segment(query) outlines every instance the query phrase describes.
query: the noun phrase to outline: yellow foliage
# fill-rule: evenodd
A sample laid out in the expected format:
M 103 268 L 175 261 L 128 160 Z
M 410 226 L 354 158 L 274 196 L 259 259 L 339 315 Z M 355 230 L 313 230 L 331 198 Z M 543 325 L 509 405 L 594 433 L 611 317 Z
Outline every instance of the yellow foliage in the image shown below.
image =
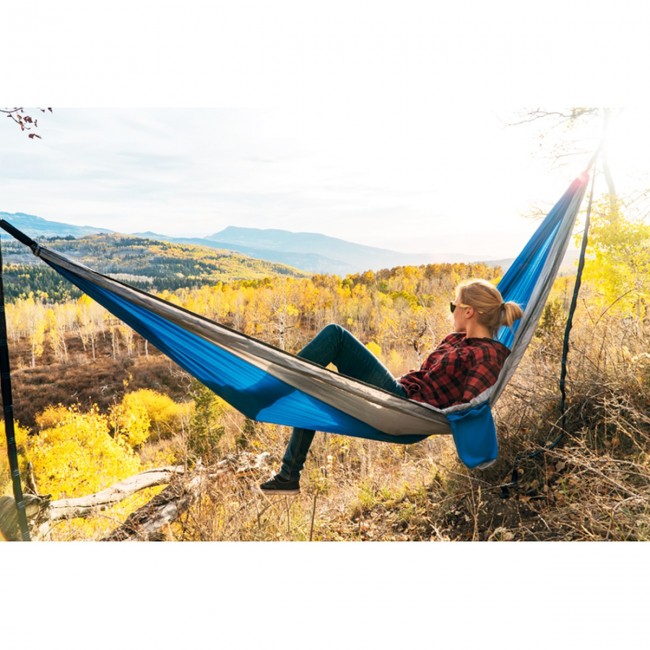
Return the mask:
M 380 346 L 375 342 L 371 341 L 367 343 L 365 347 L 375 356 L 379 359 L 382 360 L 382 350 Z
M 5 425 L 4 420 L 0 420 L 0 496 L 6 495 L 12 496 L 13 492 L 11 476 L 7 451 L 7 443 Z M 29 431 L 15 422 L 14 429 L 16 446 L 19 456 L 23 454 L 24 448 L 28 437 Z
M 597 298 L 601 308 L 627 316 L 635 316 L 640 320 L 646 316 L 648 302 L 650 298 L 650 226 L 641 219 L 628 218 L 624 214 L 620 202 L 612 206 L 606 197 L 594 206 L 589 237 L 589 255 L 585 265 L 583 277 L 586 282 L 591 282 L 597 294 Z
M 394 349 L 390 351 L 389 356 L 387 362 L 387 366 L 394 376 L 400 376 L 406 373 L 409 369 L 405 363 L 404 355 L 395 349 Z
M 148 439 L 150 431 L 150 420 L 146 408 L 135 398 L 133 393 L 128 393 L 124 397 L 121 403 L 114 405 L 110 411 L 110 418 L 112 427 L 116 437 L 121 437 L 127 441 L 131 447 L 135 448 L 141 445 Z
M 38 430 L 41 430 L 55 427 L 62 423 L 66 420 L 68 413 L 68 409 L 60 404 L 58 405 L 50 405 L 43 411 L 35 416 L 36 425 Z
M 49 407 L 35 419 L 40 430 L 38 435 L 27 438 L 24 450 L 24 458 L 32 463 L 35 479 L 40 493 L 51 494 L 53 499 L 91 494 L 100 490 L 111 484 L 136 473 L 140 470 L 140 460 L 120 437 L 113 438 L 110 434 L 107 416 L 100 414 L 96 407 L 83 414 L 73 407 L 69 409 L 59 405 Z
M 176 403 L 168 396 L 150 389 L 141 389 L 126 394 L 120 403 L 111 409 L 111 417 L 116 432 L 126 436 L 132 446 L 137 446 L 149 439 L 165 438 L 185 430 L 191 417 L 193 406 L 192 402 Z

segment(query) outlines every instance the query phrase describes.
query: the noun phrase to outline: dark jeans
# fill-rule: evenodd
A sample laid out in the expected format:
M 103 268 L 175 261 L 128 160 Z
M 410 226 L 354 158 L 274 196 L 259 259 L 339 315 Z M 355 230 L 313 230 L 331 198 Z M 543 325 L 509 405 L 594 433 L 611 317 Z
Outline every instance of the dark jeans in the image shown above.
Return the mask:
M 331 324 L 321 330 L 317 336 L 299 352 L 299 356 L 324 366 L 332 362 L 340 373 L 386 390 L 402 397 L 406 395 L 402 386 L 373 354 L 357 339 L 349 332 L 339 325 Z M 315 433 L 312 429 L 294 428 L 284 456 L 279 474 L 285 479 L 298 480 Z

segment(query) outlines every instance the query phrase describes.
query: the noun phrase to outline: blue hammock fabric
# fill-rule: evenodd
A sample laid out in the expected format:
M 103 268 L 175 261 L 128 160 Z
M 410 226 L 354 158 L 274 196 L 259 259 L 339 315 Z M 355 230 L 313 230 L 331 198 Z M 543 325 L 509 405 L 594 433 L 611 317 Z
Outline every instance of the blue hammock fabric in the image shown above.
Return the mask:
M 490 408 L 515 370 L 534 331 L 568 243 L 587 182 L 586 173 L 574 181 L 543 222 L 498 285 L 505 300 L 513 300 L 522 306 L 525 315 L 513 330 L 502 328 L 497 338 L 512 350 L 496 384 L 467 405 L 459 405 L 444 410 L 403 398 L 321 367 L 94 271 L 38 244 L 3 219 L 0 226 L 31 249 L 38 257 L 150 342 L 189 373 L 249 418 L 266 422 L 395 443 L 412 444 L 435 434 L 453 434 L 460 458 L 469 467 L 482 467 L 492 462 L 498 455 L 496 432 Z

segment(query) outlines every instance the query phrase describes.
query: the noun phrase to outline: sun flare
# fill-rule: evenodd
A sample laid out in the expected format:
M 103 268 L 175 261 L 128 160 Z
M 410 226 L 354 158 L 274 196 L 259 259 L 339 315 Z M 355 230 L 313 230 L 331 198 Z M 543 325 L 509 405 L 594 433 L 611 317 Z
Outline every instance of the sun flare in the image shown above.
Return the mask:
M 650 125 L 644 112 L 638 109 L 620 109 L 612 112 L 612 116 L 604 137 L 603 148 L 613 174 L 622 177 L 634 177 L 648 171 L 648 153 L 650 149 Z

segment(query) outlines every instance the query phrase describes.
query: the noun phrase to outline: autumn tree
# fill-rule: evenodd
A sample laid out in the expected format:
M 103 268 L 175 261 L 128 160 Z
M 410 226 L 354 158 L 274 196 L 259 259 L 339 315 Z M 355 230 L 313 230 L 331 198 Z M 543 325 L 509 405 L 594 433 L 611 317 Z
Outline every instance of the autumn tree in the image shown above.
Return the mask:
M 38 433 L 25 441 L 24 458 L 31 463 L 36 479 L 36 483 L 41 493 L 50 494 L 55 498 L 93 492 L 137 472 L 140 468 L 140 460 L 123 436 L 110 436 L 109 419 L 95 408 L 83 413 L 77 408 L 66 408 L 62 406 L 51 406 L 37 417 Z
M 650 296 L 650 225 L 639 219 L 626 218 L 621 202 L 617 200 L 612 202 L 610 195 L 594 205 L 589 234 L 589 253 L 583 275 L 584 279 L 592 284 L 600 308 L 624 315 L 633 315 L 640 321 L 648 316 Z
M 40 301 L 36 301 L 31 292 L 28 297 L 19 299 L 6 304 L 7 331 L 13 345 L 17 345 L 21 340 L 25 340 L 29 343 L 31 367 L 35 367 L 37 359 L 43 356 L 45 336 L 45 308 Z
M 76 301 L 75 320 L 74 326 L 81 341 L 84 352 L 90 346 L 92 359 L 96 360 L 97 339 L 103 327 L 103 324 L 107 314 L 103 307 L 84 294 Z

